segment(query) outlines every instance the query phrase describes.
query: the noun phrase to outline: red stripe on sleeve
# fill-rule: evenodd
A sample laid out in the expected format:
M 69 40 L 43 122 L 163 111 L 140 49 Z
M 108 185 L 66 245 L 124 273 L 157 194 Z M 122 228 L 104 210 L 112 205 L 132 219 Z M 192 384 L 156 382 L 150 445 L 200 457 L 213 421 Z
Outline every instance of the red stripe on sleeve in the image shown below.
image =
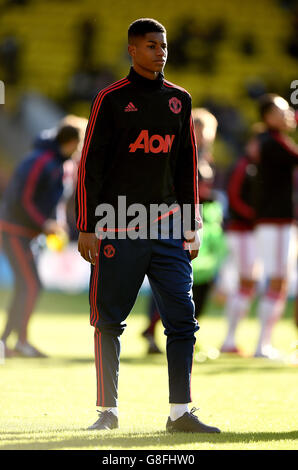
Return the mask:
M 298 158 L 298 146 L 292 139 L 287 136 L 282 134 L 279 132 L 272 132 L 272 135 L 275 140 L 289 153 L 293 156 Z
M 43 156 L 37 159 L 32 169 L 26 182 L 22 197 L 22 201 L 25 208 L 28 213 L 33 220 L 40 226 L 42 226 L 46 219 L 44 216 L 36 206 L 33 199 L 34 192 L 38 181 L 39 176 L 47 162 L 52 158 L 53 154 L 52 152 L 46 152 Z
M 96 98 L 89 120 L 87 128 L 83 147 L 81 160 L 79 165 L 78 174 L 78 218 L 77 225 L 78 229 L 83 231 L 87 229 L 87 200 L 85 182 L 85 176 L 86 172 L 85 165 L 88 152 L 94 129 L 99 110 L 102 104 L 103 99 L 106 95 L 115 90 L 123 87 L 130 83 L 127 79 L 123 79 L 113 84 L 109 87 L 100 92 Z
M 233 173 L 229 182 L 228 189 L 229 202 L 232 209 L 233 209 L 239 214 L 246 219 L 252 220 L 254 216 L 254 212 L 253 208 L 246 204 L 241 198 L 241 190 L 245 176 L 247 162 L 246 158 L 242 158 L 237 165 Z
M 199 195 L 198 182 L 198 159 L 197 148 L 196 139 L 194 131 L 194 125 L 192 116 L 190 116 L 190 131 L 191 141 L 193 149 L 193 168 L 194 176 L 193 174 L 194 194 L 195 212 L 195 216 L 197 219 L 200 217 L 199 212 L 199 198 L 198 193 Z
M 116 88 L 122 83 L 127 82 L 127 79 L 122 79 L 103 90 L 97 95 L 89 120 L 88 125 L 86 131 L 84 143 L 82 152 L 82 156 L 79 167 L 78 172 L 78 203 L 79 208 L 78 225 L 79 226 L 81 222 L 81 218 L 84 214 L 84 209 L 86 213 L 86 190 L 84 186 L 85 170 L 85 162 L 93 132 L 97 116 L 101 102 L 101 98 L 103 98 L 107 92 L 111 91 Z M 79 189 L 81 194 L 79 196 Z

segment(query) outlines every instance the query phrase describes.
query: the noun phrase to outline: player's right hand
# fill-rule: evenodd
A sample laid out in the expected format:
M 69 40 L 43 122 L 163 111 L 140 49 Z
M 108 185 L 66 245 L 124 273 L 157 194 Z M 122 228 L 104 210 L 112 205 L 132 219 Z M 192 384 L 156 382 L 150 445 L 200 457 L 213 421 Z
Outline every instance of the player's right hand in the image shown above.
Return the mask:
M 187 243 L 187 248 L 189 249 L 191 260 L 195 259 L 198 255 L 200 247 L 200 239 L 198 231 L 193 231 L 189 230 L 184 232 L 184 236 Z M 202 229 L 202 224 L 201 227 Z
M 98 255 L 98 240 L 95 234 L 96 233 L 90 233 L 80 232 L 78 242 L 78 250 L 83 258 L 87 261 L 95 265 L 96 259 Z

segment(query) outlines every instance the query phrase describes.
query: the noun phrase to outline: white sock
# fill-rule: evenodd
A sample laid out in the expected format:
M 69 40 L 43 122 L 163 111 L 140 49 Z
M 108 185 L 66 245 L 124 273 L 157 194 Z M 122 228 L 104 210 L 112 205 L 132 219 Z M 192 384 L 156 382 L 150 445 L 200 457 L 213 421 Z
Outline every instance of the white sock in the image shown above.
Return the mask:
M 118 417 L 118 408 L 116 407 L 101 407 L 101 411 L 105 411 L 109 410 L 110 411 L 117 417 Z
M 279 319 L 282 315 L 284 309 L 285 303 L 284 297 L 275 298 L 266 294 L 260 302 L 259 309 L 259 316 L 261 327 L 260 334 L 256 350 L 256 354 L 260 354 L 265 346 L 269 345 L 271 341 L 272 330 L 274 325 Z
M 239 291 L 235 294 L 230 296 L 228 300 L 226 309 L 226 313 L 228 324 L 228 330 L 226 338 L 224 342 L 224 346 L 231 348 L 235 347 L 235 337 L 236 329 L 240 320 L 246 315 L 250 306 L 251 298 L 249 295 L 245 295 Z
M 179 418 L 184 415 L 185 412 L 189 412 L 188 403 L 184 404 L 170 404 L 170 419 L 173 421 L 177 420 Z

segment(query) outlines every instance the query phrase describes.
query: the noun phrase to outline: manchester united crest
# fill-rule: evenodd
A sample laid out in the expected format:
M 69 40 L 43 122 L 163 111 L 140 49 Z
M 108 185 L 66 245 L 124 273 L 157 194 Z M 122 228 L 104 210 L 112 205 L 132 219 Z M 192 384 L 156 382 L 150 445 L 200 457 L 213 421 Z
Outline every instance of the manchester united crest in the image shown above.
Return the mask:
M 169 106 L 171 111 L 176 114 L 180 113 L 182 108 L 182 104 L 180 100 L 178 98 L 174 97 L 169 100 Z
M 112 258 L 115 254 L 115 249 L 113 245 L 109 244 L 104 247 L 104 255 L 108 258 Z

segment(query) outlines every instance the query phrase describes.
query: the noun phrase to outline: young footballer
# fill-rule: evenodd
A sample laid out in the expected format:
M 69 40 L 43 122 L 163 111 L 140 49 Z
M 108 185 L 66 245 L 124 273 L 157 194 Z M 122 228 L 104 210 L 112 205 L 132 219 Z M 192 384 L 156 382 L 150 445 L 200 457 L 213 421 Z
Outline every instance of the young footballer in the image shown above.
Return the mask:
M 132 308 L 145 275 L 147 275 L 164 325 L 167 342 L 170 414 L 166 427 L 168 431 L 176 431 L 208 433 L 220 432 L 217 428 L 205 425 L 194 414 L 194 410 L 189 411 L 188 404 L 191 400 L 190 387 L 195 333 L 199 328 L 194 316 L 194 305 L 191 297 L 192 279 L 191 259 L 198 255 L 199 241 L 197 232 L 200 222 L 197 211 L 198 197 L 197 153 L 191 113 L 191 97 L 186 91 L 164 79 L 163 71 L 167 58 L 166 29 L 153 19 L 139 19 L 130 25 L 128 32 L 128 49 L 133 65 L 127 77 L 102 90 L 94 99 L 88 125 L 78 174 L 77 197 L 77 226 L 80 232 L 78 247 L 81 254 L 92 265 L 89 291 L 91 322 L 95 329 L 95 357 L 97 377 L 97 405 L 100 409 L 98 419 L 89 429 L 113 429 L 118 427 L 118 384 L 120 345 L 120 337 L 126 326 L 124 322 Z M 152 205 L 164 204 L 176 208 L 162 213 L 155 222 L 158 228 L 158 237 L 142 237 L 133 239 L 129 235 L 131 226 L 119 222 L 113 227 L 108 223 L 99 229 L 95 213 L 97 206 L 103 203 L 108 204 L 115 210 L 118 221 L 123 215 L 118 206 L 118 196 L 125 196 L 130 215 L 134 204 L 150 209 Z M 183 233 L 180 225 L 180 238 L 174 236 L 175 217 L 181 210 L 181 220 L 187 217 L 183 207 L 187 205 L 190 209 L 191 224 Z M 167 219 L 169 230 L 167 237 L 162 237 L 161 225 Z M 104 236 L 113 232 L 118 236 L 108 238 Z M 184 243 L 190 246 L 190 251 L 184 249 Z

